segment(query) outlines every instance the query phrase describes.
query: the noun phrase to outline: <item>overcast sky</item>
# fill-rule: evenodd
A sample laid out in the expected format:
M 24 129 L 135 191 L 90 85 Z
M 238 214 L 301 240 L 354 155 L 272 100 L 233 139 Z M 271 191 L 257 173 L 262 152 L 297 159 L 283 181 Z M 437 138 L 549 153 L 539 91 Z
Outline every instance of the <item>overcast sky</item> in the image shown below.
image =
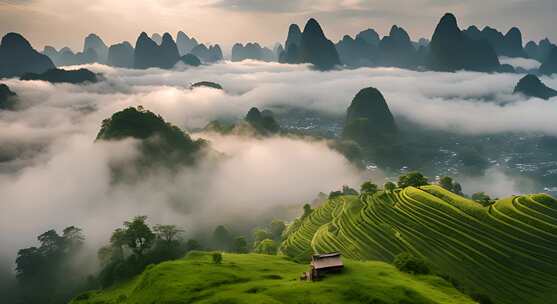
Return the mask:
M 0 34 L 12 31 L 21 33 L 30 40 L 34 47 L 42 49 L 44 45 L 52 45 L 58 48 L 69 45 L 74 50 L 82 48 L 83 38 L 90 32 L 98 33 L 108 45 L 128 39 L 133 45 L 140 31 L 153 32 L 170 32 L 174 35 L 180 29 L 204 42 L 221 43 L 226 51 L 235 42 L 257 41 L 269 46 L 278 41 L 284 42 L 289 23 L 299 23 L 301 27 L 308 17 L 314 17 L 320 22 L 329 38 L 336 41 L 346 34 L 354 34 L 365 28 L 374 28 L 383 36 L 393 24 L 404 27 L 416 41 L 420 37 L 430 37 L 439 18 L 447 11 L 457 14 L 461 28 L 473 24 L 480 26 L 489 25 L 505 32 L 512 26 L 518 26 L 527 40 L 538 40 L 547 36 L 553 41 L 557 41 L 555 18 L 557 11 L 557 0 L 551 0 L 376 0 L 186 0 L 0 0 Z

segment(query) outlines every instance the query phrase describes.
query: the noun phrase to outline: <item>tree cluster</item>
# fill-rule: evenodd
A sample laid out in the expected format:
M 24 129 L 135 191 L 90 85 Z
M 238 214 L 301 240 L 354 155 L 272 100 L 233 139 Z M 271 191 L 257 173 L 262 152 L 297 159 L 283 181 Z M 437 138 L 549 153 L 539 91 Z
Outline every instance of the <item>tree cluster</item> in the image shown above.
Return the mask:
M 54 230 L 50 230 L 38 236 L 39 246 L 26 248 L 19 250 L 16 259 L 16 274 L 21 295 L 21 301 L 25 303 L 63 303 L 68 301 L 75 292 L 89 287 L 85 278 L 80 276 L 75 268 L 74 261 L 80 252 L 85 238 L 81 229 L 74 226 L 69 226 L 63 230 L 62 235 L 60 235 Z
M 173 225 L 156 225 L 152 228 L 148 225 L 146 216 L 137 216 L 130 221 L 124 222 L 123 227 L 115 230 L 112 234 L 109 244 L 101 248 L 98 252 L 98 257 L 103 267 L 99 275 L 99 281 L 102 287 L 106 287 L 111 285 L 116 282 L 127 279 L 142 272 L 147 265 L 159 263 L 163 261 L 181 258 L 188 250 L 199 249 L 199 244 L 192 239 L 187 242 L 183 242 L 179 235 L 184 231 Z

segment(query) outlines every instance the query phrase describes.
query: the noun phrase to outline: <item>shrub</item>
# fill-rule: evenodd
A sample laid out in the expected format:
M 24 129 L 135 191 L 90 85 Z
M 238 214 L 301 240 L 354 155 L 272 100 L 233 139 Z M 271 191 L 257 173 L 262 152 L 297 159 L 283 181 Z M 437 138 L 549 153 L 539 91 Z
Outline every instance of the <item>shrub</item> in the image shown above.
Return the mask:
M 214 264 L 221 264 L 223 259 L 222 254 L 219 252 L 214 252 L 212 255 L 212 260 Z
M 274 255 L 277 253 L 278 247 L 277 243 L 271 239 L 265 239 L 260 242 L 255 248 L 255 252 L 258 253 L 263 254 Z
M 429 268 L 425 262 L 425 261 L 420 258 L 416 257 L 409 253 L 401 253 L 396 256 L 393 263 L 396 268 L 400 271 L 409 273 L 414 274 L 429 274 L 430 272 Z

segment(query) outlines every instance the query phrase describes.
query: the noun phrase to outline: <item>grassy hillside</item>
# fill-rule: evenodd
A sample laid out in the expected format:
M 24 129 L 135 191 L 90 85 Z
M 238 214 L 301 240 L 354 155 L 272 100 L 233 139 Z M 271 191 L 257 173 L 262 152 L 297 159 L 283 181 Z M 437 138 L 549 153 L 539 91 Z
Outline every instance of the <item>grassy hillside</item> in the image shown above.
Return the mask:
M 413 276 L 399 272 L 391 265 L 381 262 L 362 262 L 345 260 L 346 267 L 342 274 L 332 275 L 319 282 L 306 282 L 298 279 L 302 272 L 307 270 L 307 266 L 289 261 L 281 257 L 255 254 L 224 254 L 223 264 L 212 264 L 210 253 L 192 252 L 184 259 L 164 263 L 148 268 L 144 273 L 133 280 L 104 291 L 95 291 L 86 293 L 77 297 L 71 304 L 102 303 L 223 303 L 356 303 L 411 303 L 415 304 L 426 303 L 461 304 L 474 302 L 460 293 L 442 279 L 432 276 Z
M 470 293 L 485 294 L 497 303 L 548 303 L 557 301 L 557 201 L 551 197 L 543 194 L 513 197 L 500 200 L 490 207 L 484 207 L 475 202 L 452 193 L 440 187 L 431 185 L 418 188 L 410 187 L 390 193 L 380 192 L 374 195 L 365 197 L 345 196 L 331 200 L 301 221 L 291 230 L 281 249 L 285 253 L 296 258 L 302 258 L 313 252 L 323 253 L 339 250 L 347 257 L 360 260 L 371 260 L 392 261 L 394 256 L 402 252 L 410 252 L 425 259 L 437 273 L 449 276 Z

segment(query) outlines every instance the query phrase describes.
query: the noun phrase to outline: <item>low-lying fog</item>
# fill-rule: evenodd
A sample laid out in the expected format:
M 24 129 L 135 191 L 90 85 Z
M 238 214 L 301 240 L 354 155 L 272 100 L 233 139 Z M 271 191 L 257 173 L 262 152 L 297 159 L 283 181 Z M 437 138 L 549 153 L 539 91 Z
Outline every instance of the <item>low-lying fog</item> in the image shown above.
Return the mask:
M 427 127 L 469 134 L 492 134 L 502 132 L 533 132 L 557 135 L 557 97 L 547 101 L 512 95 L 513 88 L 522 75 L 504 74 L 415 72 L 391 68 L 368 68 L 317 73 L 302 65 L 285 65 L 247 61 L 240 63 L 225 63 L 195 68 L 178 67 L 174 70 L 128 70 L 96 65 L 85 66 L 104 75 L 106 79 L 96 84 L 81 86 L 30 81 L 26 82 L 13 79 L 4 82 L 19 95 L 20 107 L 17 112 L 1 111 L 0 117 L 0 259 L 12 263 L 18 249 L 34 244 L 35 237 L 46 230 L 74 225 L 83 228 L 87 238 L 96 244 L 108 241 L 109 233 L 124 221 L 138 214 L 149 215 L 151 223 L 175 223 L 191 232 L 202 227 L 212 227 L 236 216 L 256 216 L 274 207 L 291 205 L 309 201 L 320 191 L 329 192 L 345 184 L 357 187 L 367 174 L 359 171 L 323 142 L 286 138 L 253 139 L 200 134 L 194 136 L 209 139 L 215 149 L 229 156 L 215 168 L 207 169 L 204 164 L 182 170 L 173 178 L 163 172 L 145 177 L 139 184 L 114 186 L 110 184 L 109 164 L 133 159 L 137 153 L 133 139 L 115 143 L 93 143 L 102 120 L 125 107 L 141 105 L 187 131 L 197 130 L 216 118 L 241 118 L 253 105 L 263 109 L 274 106 L 289 105 L 341 116 L 360 88 L 375 86 L 384 94 L 393 114 Z M 463 180 L 465 193 L 487 190 L 498 196 L 517 193 L 517 181 L 494 168 L 478 179 Z M 204 88 L 188 89 L 191 83 L 205 80 L 221 83 L 225 91 Z M 542 82 L 557 89 L 557 78 L 542 77 Z M 376 172 L 377 183 L 385 180 Z

